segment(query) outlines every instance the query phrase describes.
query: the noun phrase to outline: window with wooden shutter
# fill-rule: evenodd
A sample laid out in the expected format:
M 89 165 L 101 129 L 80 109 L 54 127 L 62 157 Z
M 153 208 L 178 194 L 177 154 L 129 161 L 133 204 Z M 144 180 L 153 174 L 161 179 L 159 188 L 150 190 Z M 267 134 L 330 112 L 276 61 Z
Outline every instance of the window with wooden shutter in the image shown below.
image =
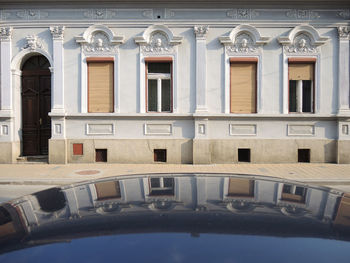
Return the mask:
M 245 179 L 239 178 L 230 178 L 229 183 L 228 195 L 231 196 L 239 196 L 254 197 L 254 180 Z
M 119 181 L 106 181 L 108 182 L 104 182 L 96 183 L 95 186 L 97 195 L 97 199 L 100 200 L 112 199 L 117 198 L 121 198 L 121 193 L 120 188 Z
M 299 61 L 292 60 L 289 64 L 289 112 L 305 112 L 310 113 L 314 112 L 314 69 L 315 61 L 310 61 L 308 62 L 303 60 Z
M 256 78 L 257 62 L 231 62 L 230 68 L 231 82 L 231 113 L 256 113 Z
M 114 62 L 110 61 L 102 61 L 104 60 L 96 61 L 88 61 L 88 112 L 100 112 L 105 113 L 114 111 Z

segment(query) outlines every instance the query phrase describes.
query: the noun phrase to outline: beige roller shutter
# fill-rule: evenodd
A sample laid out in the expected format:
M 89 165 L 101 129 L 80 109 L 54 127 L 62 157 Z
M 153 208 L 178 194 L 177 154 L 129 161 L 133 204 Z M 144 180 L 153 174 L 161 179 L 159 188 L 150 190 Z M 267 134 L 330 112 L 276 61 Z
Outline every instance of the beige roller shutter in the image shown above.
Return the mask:
M 314 64 L 309 64 L 311 63 L 306 64 L 302 63 L 297 63 L 293 64 L 289 64 L 289 80 L 313 80 L 314 78 Z
M 98 200 L 110 199 L 115 198 L 120 198 L 121 196 L 120 190 L 119 181 L 114 181 L 110 182 L 103 182 L 97 183 L 95 184 L 97 195 Z
M 236 62 L 231 64 L 231 113 L 256 113 L 256 62 L 248 63 L 244 63 Z
M 229 183 L 228 195 L 231 196 L 249 196 L 253 197 L 254 195 L 254 182 L 253 180 L 237 178 L 230 178 Z
M 88 65 L 88 112 L 114 112 L 114 95 L 113 88 L 114 84 L 113 77 L 114 69 L 114 62 L 89 62 Z

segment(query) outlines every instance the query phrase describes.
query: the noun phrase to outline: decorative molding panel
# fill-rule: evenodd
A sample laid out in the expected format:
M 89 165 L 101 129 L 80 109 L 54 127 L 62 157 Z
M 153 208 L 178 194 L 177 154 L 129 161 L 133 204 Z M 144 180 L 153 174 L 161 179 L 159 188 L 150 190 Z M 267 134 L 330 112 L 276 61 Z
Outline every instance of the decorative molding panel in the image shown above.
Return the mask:
M 315 134 L 315 126 L 313 125 L 296 125 L 292 124 L 294 125 L 288 125 L 288 136 L 314 136 Z
M 122 8 L 118 9 L 112 8 L 71 8 L 67 9 L 61 8 L 42 8 L 40 9 L 4 9 L 0 10 L 0 21 L 31 21 L 35 22 L 42 21 L 55 21 L 59 22 L 66 21 L 72 21 L 76 22 L 87 21 L 94 21 L 123 20 L 127 21 L 144 20 L 149 20 L 158 19 L 157 15 L 161 14 L 162 19 L 176 20 L 180 21 L 187 20 L 196 20 L 201 21 L 205 20 L 218 21 L 251 21 L 255 20 L 264 21 L 313 21 L 317 22 L 323 19 L 335 21 L 342 21 L 350 18 L 350 11 L 347 9 L 342 10 L 336 9 L 280 9 L 276 8 L 254 9 L 245 8 L 225 9 L 189 9 L 183 8 L 179 9 L 155 8 L 142 9 L 132 8 Z
M 230 124 L 229 127 L 229 134 L 232 136 L 238 136 L 236 135 L 245 136 L 253 136 L 257 135 L 257 125 L 255 124 Z
M 114 124 L 110 123 L 112 124 L 87 124 L 86 127 L 86 134 L 89 135 L 113 135 L 114 133 Z
M 172 135 L 172 124 L 145 124 L 144 127 L 144 131 L 145 135 Z

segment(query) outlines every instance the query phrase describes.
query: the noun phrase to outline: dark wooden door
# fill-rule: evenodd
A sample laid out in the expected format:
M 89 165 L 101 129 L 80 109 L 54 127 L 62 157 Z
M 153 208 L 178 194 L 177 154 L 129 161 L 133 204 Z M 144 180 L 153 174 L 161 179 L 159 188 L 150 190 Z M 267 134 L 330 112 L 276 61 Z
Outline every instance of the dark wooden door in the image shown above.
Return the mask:
M 48 114 L 51 109 L 51 74 L 49 70 L 40 68 L 40 63 L 37 68 L 33 68 L 33 61 L 29 70 L 23 68 L 22 75 L 22 129 L 23 151 L 23 156 L 38 155 L 48 155 L 48 141 L 51 136 L 51 122 Z M 40 62 L 40 59 L 36 57 L 33 58 Z

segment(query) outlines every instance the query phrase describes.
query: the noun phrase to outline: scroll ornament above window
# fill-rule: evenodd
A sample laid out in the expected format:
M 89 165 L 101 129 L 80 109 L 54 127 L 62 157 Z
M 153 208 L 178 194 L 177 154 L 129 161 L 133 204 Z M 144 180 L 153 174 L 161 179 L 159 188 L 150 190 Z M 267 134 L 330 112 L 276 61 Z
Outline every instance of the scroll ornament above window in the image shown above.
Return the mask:
M 315 54 L 319 52 L 318 47 L 326 43 L 329 38 L 327 37 L 322 37 L 315 28 L 309 25 L 300 25 L 291 30 L 287 36 L 282 36 L 278 38 L 279 43 L 283 45 L 283 49 L 285 53 L 293 54 L 294 55 Z
M 103 25 L 92 25 L 84 32 L 83 36 L 76 36 L 76 42 L 81 44 L 83 52 L 87 54 L 92 54 L 96 55 L 101 54 L 115 54 L 118 50 L 118 45 L 124 43 L 124 36 L 116 36 L 112 30 L 107 27 Z
M 265 37 L 261 36 L 259 32 L 255 27 L 248 25 L 240 25 L 235 28 L 230 32 L 229 36 L 223 36 L 219 37 L 219 42 L 225 46 L 225 50 L 228 55 L 247 54 L 254 54 L 258 53 L 259 49 L 262 45 L 266 44 L 270 41 L 270 37 Z
M 175 46 L 181 43 L 183 38 L 179 36 L 174 36 L 172 32 L 164 25 L 153 25 L 146 29 L 142 36 L 135 37 L 135 43 L 140 44 L 140 51 L 144 54 L 149 54 L 153 55 L 162 54 L 171 54 L 175 53 Z

